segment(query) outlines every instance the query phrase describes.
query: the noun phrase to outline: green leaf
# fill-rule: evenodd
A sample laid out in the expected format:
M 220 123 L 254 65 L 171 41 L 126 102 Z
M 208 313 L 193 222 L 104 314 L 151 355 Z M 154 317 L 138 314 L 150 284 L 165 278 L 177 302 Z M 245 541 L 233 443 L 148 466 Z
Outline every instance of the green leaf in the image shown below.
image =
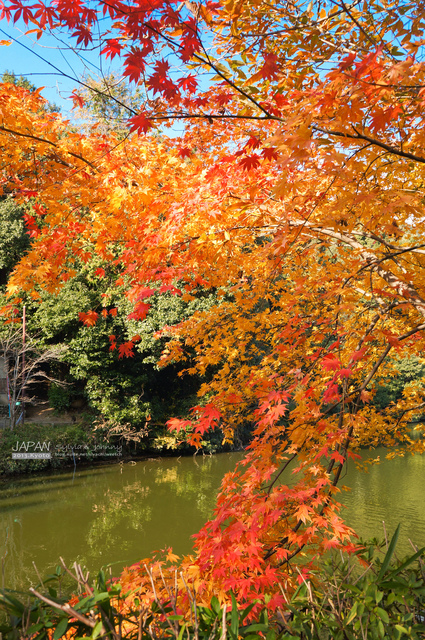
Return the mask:
M 376 614 L 381 620 L 387 624 L 389 623 L 389 617 L 387 611 L 379 607 L 377 607 L 376 610 Z
M 211 599 L 211 608 L 213 612 L 217 615 L 219 615 L 221 611 L 221 609 L 219 601 L 216 596 L 213 596 Z
M 344 624 L 350 624 L 355 617 L 356 617 L 357 613 L 358 602 L 355 602 L 350 611 L 347 617 L 344 622 L 346 623 Z
M 425 551 L 425 547 L 423 547 L 413 555 L 408 558 L 398 567 L 393 570 L 390 574 L 390 578 L 394 577 L 402 571 L 422 555 L 423 555 Z
M 382 564 L 381 569 L 377 577 L 377 581 L 381 580 L 387 570 L 392 558 L 398 538 L 400 530 L 400 524 L 399 524 L 392 538 Z
M 10 604 L 12 604 L 16 611 L 19 611 L 19 613 L 23 613 L 25 611 L 25 607 L 23 603 L 22 603 L 9 593 L 5 593 L 7 594 L 3 594 L 3 597 L 6 601 L 5 605 L 9 608 L 10 608 Z
M 239 633 L 239 620 L 238 609 L 236 599 L 234 594 L 232 590 L 231 595 L 232 606 L 231 617 L 230 632 L 233 638 L 237 640 Z
M 54 598 L 57 598 L 57 590 L 52 587 L 49 586 L 48 589 L 50 596 Z
M 259 632 L 266 633 L 269 629 L 268 625 L 259 623 L 255 623 L 246 628 L 246 631 L 250 633 L 253 632 Z
M 101 569 L 98 574 L 97 579 L 97 584 L 99 591 L 103 592 L 107 590 L 106 587 L 106 580 L 104 571 Z
M 401 634 L 408 634 L 408 630 L 404 627 L 402 625 L 396 624 L 395 627 Z
M 38 623 L 30 626 L 27 630 L 27 634 L 30 635 L 31 635 L 39 631 L 44 627 L 43 623 Z
M 106 591 L 107 592 L 102 592 L 97 594 L 94 598 L 94 602 L 102 602 L 110 599 L 111 595 L 110 592 Z
M 53 636 L 53 640 L 57 640 L 62 637 L 65 633 L 67 629 L 68 625 L 68 618 L 66 617 L 67 618 L 62 618 L 58 623 L 54 632 Z
M 91 636 L 94 640 L 95 639 L 99 636 L 102 631 L 102 622 L 103 621 L 99 620 L 93 629 Z
M 398 591 L 406 589 L 406 584 L 404 581 L 386 580 L 380 583 L 380 587 L 386 590 L 398 590 Z

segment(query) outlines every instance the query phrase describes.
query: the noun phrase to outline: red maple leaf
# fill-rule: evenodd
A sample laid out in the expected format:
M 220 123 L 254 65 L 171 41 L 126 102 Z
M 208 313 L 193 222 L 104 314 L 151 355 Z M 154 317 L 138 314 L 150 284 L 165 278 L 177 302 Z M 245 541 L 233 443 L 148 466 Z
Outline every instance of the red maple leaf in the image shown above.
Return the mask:
M 274 79 L 278 74 L 279 70 L 278 61 L 279 59 L 277 55 L 272 53 L 264 54 L 264 64 L 260 72 L 261 76 L 265 79 Z
M 326 403 L 331 402 L 337 400 L 339 400 L 340 397 L 338 391 L 338 386 L 335 384 L 332 384 L 328 385 L 323 395 L 323 402 Z
M 330 458 L 334 460 L 340 463 L 340 464 L 344 464 L 346 460 L 345 459 L 338 451 L 335 451 L 331 454 Z
M 300 520 L 305 523 L 308 520 L 310 520 L 310 510 L 308 506 L 304 504 L 302 504 L 297 510 L 295 516 Z
M 94 326 L 99 316 L 99 314 L 93 310 L 89 310 L 87 313 L 81 312 L 79 314 L 79 320 L 83 322 L 86 326 Z
M 357 54 L 355 53 L 350 53 L 349 55 L 342 59 L 340 63 L 339 68 L 343 71 L 350 67 L 356 58 Z
M 147 85 L 154 93 L 160 93 L 168 98 L 172 98 L 178 95 L 177 85 L 172 81 L 168 74 L 169 64 L 167 60 L 162 59 L 157 61 L 154 68 L 154 73 L 149 77 Z
M 246 156 L 240 160 L 239 165 L 246 171 L 250 171 L 251 169 L 255 169 L 259 167 L 260 165 L 260 156 L 257 154 L 252 154 L 254 155 Z
M 31 21 L 33 16 L 32 12 L 29 7 L 24 7 L 21 2 L 15 0 L 13 4 L 14 16 L 13 21 L 15 24 L 18 20 L 22 19 L 26 26 Z
M 111 38 L 106 40 L 106 45 L 101 51 L 102 54 L 105 54 L 106 58 L 110 57 L 111 61 L 116 55 L 120 55 L 120 53 L 123 48 L 123 46 L 118 39 Z
M 119 353 L 118 357 L 121 359 L 125 357 L 134 357 L 133 346 L 133 342 L 129 341 L 119 345 L 118 349 Z
M 341 364 L 338 358 L 335 357 L 331 355 L 326 355 L 323 359 L 322 361 L 322 365 L 325 370 L 329 371 L 334 370 L 338 370 L 341 368 Z
M 129 119 L 130 128 L 130 132 L 145 133 L 153 126 L 152 122 L 147 118 L 146 114 L 142 113 Z
M 337 373 L 338 378 L 349 378 L 352 374 L 352 370 L 348 368 L 341 368 Z
M 178 152 L 178 154 L 181 158 L 190 157 L 191 157 L 192 153 L 191 149 L 187 147 L 181 147 Z
M 187 441 L 189 445 L 194 446 L 197 448 L 199 448 L 201 444 L 202 440 L 202 435 L 199 433 L 193 433 L 188 436 Z
M 165 284 L 161 286 L 159 290 L 159 293 L 163 293 L 169 291 L 171 294 L 176 295 L 182 295 L 182 291 L 174 286 L 172 285 L 165 285 Z
M 222 107 L 229 103 L 232 100 L 233 96 L 231 93 L 222 93 L 216 97 L 216 101 L 219 107 Z
M 191 421 L 177 418 L 170 418 L 166 423 L 167 429 L 170 431 L 175 431 L 178 433 L 182 430 L 186 430 L 186 428 L 191 426 Z
M 367 347 L 361 347 L 363 348 L 357 350 L 352 353 L 351 358 L 350 357 L 351 362 L 355 362 L 363 358 L 367 349 Z
M 199 52 L 202 48 L 198 34 L 198 27 L 197 23 L 193 18 L 189 18 L 181 25 L 183 32 L 181 40 L 182 42 L 182 46 L 179 52 L 180 57 L 184 62 L 188 62 L 192 57 L 195 52 Z
M 251 136 L 248 141 L 245 145 L 245 148 L 250 148 L 255 149 L 261 147 L 261 140 L 253 136 Z
M 37 225 L 36 221 L 34 217 L 24 212 L 23 217 L 25 224 L 28 229 L 27 234 L 31 237 L 37 237 L 41 233 Z
M 84 43 L 84 46 L 87 47 L 89 43 L 91 43 L 92 39 L 92 35 L 91 30 L 87 27 L 83 25 L 79 25 L 77 29 L 76 28 L 72 34 L 73 37 L 77 37 L 77 47 L 80 43 Z
M 140 289 L 138 290 L 137 297 L 138 300 L 143 300 L 144 298 L 152 296 L 156 291 L 157 290 L 147 287 L 146 288 Z
M 145 68 L 145 58 L 144 54 L 140 49 L 136 47 L 132 47 L 129 53 L 126 54 L 125 58 L 125 62 L 123 75 L 129 78 L 130 82 L 131 81 L 137 82 L 139 79 L 142 72 Z
M 361 455 L 355 453 L 349 450 L 348 452 L 347 450 L 347 457 L 348 457 L 354 460 L 359 459 L 361 459 Z
M 80 108 L 84 107 L 85 103 L 85 100 L 74 90 L 71 94 L 71 98 L 73 102 L 73 108 Z
M 130 319 L 140 320 L 144 320 L 149 310 L 151 305 L 146 303 L 140 302 L 136 304 L 133 312 L 127 316 L 129 320 Z
M 46 215 L 47 213 L 47 211 L 43 205 L 36 203 L 32 205 L 33 209 L 35 210 L 37 214 L 42 215 Z
M 191 75 L 187 76 L 179 79 L 178 84 L 179 87 L 186 91 L 190 93 L 194 93 L 196 91 L 198 84 L 195 76 Z
M 201 417 L 195 427 L 195 431 L 198 433 L 203 434 L 211 429 L 214 429 L 216 425 L 215 423 L 219 421 L 221 417 L 219 410 L 213 405 L 210 403 L 202 407 L 200 406 L 193 407 L 191 411 L 195 413 L 200 413 Z
M 47 24 L 51 28 L 53 28 L 54 22 L 56 15 L 56 11 L 55 7 L 51 6 L 46 6 L 41 2 L 33 6 L 38 9 L 35 11 L 34 16 L 37 20 L 39 26 L 42 30 Z
M 261 153 L 264 159 L 269 160 L 276 160 L 278 157 L 278 153 L 276 149 L 272 147 L 267 147 L 262 149 Z

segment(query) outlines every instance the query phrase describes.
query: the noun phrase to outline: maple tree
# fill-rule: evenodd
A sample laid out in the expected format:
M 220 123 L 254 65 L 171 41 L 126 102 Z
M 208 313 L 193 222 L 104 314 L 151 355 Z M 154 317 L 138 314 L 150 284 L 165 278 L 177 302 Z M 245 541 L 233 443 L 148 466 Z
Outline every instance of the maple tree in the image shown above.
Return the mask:
M 129 129 L 136 134 L 120 141 L 111 136 L 64 133 L 64 124 L 58 116 L 29 113 L 22 105 L 41 98 L 8 86 L 2 88 L 0 136 L 5 137 L 7 156 L 2 165 L 3 187 L 22 201 L 34 199 L 39 218 L 28 216 L 27 223 L 35 241 L 8 282 L 12 306 L 24 291 L 37 298 L 39 287 L 54 291 L 73 274 L 73 259 L 88 260 L 95 254 L 121 268 L 117 283 L 126 286 L 135 321 L 148 319 L 152 287 L 191 299 L 200 288 L 215 290 L 221 299 L 217 305 L 161 332 L 173 338 L 161 362 L 187 361 L 187 371 L 206 377 L 190 420 L 170 419 L 170 428 L 198 446 L 207 430 L 219 427 L 230 441 L 241 424 L 255 423 L 252 442 L 243 463 L 224 479 L 214 516 L 197 535 L 195 554 L 184 563 L 198 591 L 208 594 L 235 591 L 241 600 L 271 595 L 270 607 L 283 603 L 279 582 L 289 590 L 327 548 L 350 546 L 352 533 L 340 518 L 335 496 L 343 471 L 357 447 L 384 444 L 392 456 L 405 450 L 423 451 L 423 440 L 410 437 L 409 418 L 424 406 L 424 390 L 418 380 L 405 387 L 402 400 L 380 411 L 372 403 L 375 380 L 395 375 L 393 354 L 423 358 L 425 318 L 423 210 L 424 156 L 424 5 L 417 2 L 269 2 L 117 2 L 36 4 L 15 0 L 2 4 L 4 18 L 24 20 L 35 30 L 68 28 L 78 45 L 88 46 L 99 33 L 104 56 L 122 59 L 124 76 L 143 86 L 146 98 L 138 114 L 129 114 Z M 150 131 L 163 122 L 185 121 L 185 133 L 178 139 Z

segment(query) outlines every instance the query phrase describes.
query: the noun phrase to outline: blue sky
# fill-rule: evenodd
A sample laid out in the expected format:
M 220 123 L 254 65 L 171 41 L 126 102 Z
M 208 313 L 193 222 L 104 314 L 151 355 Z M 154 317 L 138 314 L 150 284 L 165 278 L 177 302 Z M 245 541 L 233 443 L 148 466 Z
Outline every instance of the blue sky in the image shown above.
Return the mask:
M 61 107 L 64 116 L 71 116 L 72 102 L 69 97 L 73 89 L 78 85 L 77 78 L 88 74 L 95 76 L 102 72 L 106 74 L 112 71 L 120 71 L 119 62 L 109 66 L 105 61 L 100 59 L 98 50 L 82 50 L 78 53 L 71 48 L 69 39 L 65 38 L 61 39 L 46 32 L 37 42 L 36 34 L 25 35 L 27 28 L 22 24 L 18 22 L 16 26 L 4 20 L 0 22 L 0 40 L 12 40 L 10 46 L 0 46 L 0 74 L 7 70 L 26 77 L 35 85 L 39 87 L 45 87 L 41 93 L 45 98 Z
M 75 41 L 64 35 L 60 37 L 55 30 L 54 35 L 46 31 L 38 41 L 35 33 L 26 35 L 28 28 L 19 20 L 15 26 L 3 19 L 0 23 L 0 40 L 8 40 L 12 43 L 8 46 L 0 46 L 0 75 L 5 71 L 13 72 L 18 76 L 23 75 L 37 87 L 44 87 L 42 94 L 46 99 L 60 107 L 63 116 L 78 123 L 72 110 L 73 104 L 70 95 L 74 88 L 78 87 L 78 78 L 89 75 L 98 79 L 113 72 L 118 76 L 122 74 L 122 67 L 118 56 L 111 62 L 99 55 L 99 47 L 90 49 L 83 48 L 74 50 Z M 185 126 L 182 120 L 169 126 L 165 122 L 162 127 L 168 135 L 177 136 L 182 134 Z
M 78 79 L 88 75 L 98 80 L 112 73 L 116 76 L 121 76 L 123 70 L 119 55 L 112 62 L 100 55 L 100 46 L 75 49 L 75 39 L 71 39 L 68 34 L 55 29 L 54 33 L 46 32 L 37 41 L 37 33 L 27 33 L 30 28 L 20 21 L 15 24 L 2 20 L 0 24 L 0 41 L 10 41 L 10 46 L 0 46 L 0 75 L 6 70 L 18 76 L 24 76 L 37 87 L 43 87 L 42 94 L 48 101 L 59 106 L 64 117 L 78 124 L 79 120 L 72 108 L 74 103 L 70 97 L 73 90 L 79 86 Z M 98 33 L 94 30 L 95 43 L 104 40 L 105 34 L 114 34 L 114 27 L 109 18 L 100 17 L 97 27 Z M 171 123 L 163 122 L 160 128 L 166 134 L 173 137 L 183 135 L 186 124 L 183 119 Z M 179 60 L 175 58 L 170 50 L 164 49 L 161 53 L 171 64 L 170 76 L 176 73 L 179 77 L 182 73 Z M 205 72 L 198 76 L 200 89 L 208 88 L 210 73 Z M 207 34 L 206 43 L 211 35 Z

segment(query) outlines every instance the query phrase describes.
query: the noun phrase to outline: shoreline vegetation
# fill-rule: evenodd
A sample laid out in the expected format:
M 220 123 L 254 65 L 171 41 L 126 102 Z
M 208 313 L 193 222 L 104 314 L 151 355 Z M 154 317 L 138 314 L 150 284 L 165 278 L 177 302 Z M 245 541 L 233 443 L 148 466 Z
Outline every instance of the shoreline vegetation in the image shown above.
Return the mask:
M 0 591 L 0 611 L 7 615 L 7 619 L 0 620 L 0 632 L 5 640 L 32 638 L 39 640 L 66 637 L 79 637 L 150 640 L 161 638 L 196 640 L 307 640 L 365 640 L 402 639 L 419 640 L 425 636 L 425 548 L 413 548 L 414 553 L 404 558 L 397 557 L 396 549 L 400 524 L 390 539 L 361 541 L 355 554 L 333 552 L 321 560 L 317 570 L 307 576 L 300 575 L 299 586 L 286 602 L 286 608 L 268 611 L 268 600 L 253 602 L 247 606 L 237 603 L 233 590 L 229 593 L 230 603 L 223 603 L 214 595 L 206 602 L 187 570 L 178 574 L 177 567 L 157 562 L 147 565 L 143 560 L 121 573 L 120 579 L 108 578 L 103 567 L 93 581 L 77 563 L 71 570 L 64 563 L 32 589 L 24 600 L 20 594 L 4 589 Z M 151 583 L 154 596 L 149 602 L 142 589 Z
M 42 424 L 29 422 L 16 426 L 14 430 L 4 428 L 0 430 L 0 480 L 28 474 L 76 467 L 99 466 L 112 463 L 126 463 L 150 458 L 173 457 L 184 455 L 203 455 L 229 450 L 229 448 L 217 447 L 212 451 L 210 447 L 205 451 L 184 445 L 177 448 L 154 448 L 142 442 L 122 440 L 118 438 L 108 438 L 104 432 L 93 430 L 92 423 L 81 421 L 66 423 L 60 421 L 59 415 L 59 421 Z
M 0 481 L 17 476 L 76 467 L 100 466 L 112 463 L 125 463 L 155 458 L 169 458 L 181 456 L 204 455 L 233 451 L 243 451 L 249 442 L 244 442 L 232 447 L 228 444 L 219 443 L 218 438 L 206 440 L 200 449 L 185 443 L 170 443 L 165 437 L 162 443 L 160 438 L 154 439 L 126 439 L 121 436 L 112 436 L 105 430 L 93 427 L 93 419 L 85 419 L 80 414 L 79 419 L 70 419 L 69 415 L 53 413 L 46 422 L 33 422 L 28 420 L 12 429 L 0 428 Z M 416 439 L 425 437 L 414 428 L 419 423 L 415 420 L 412 424 L 411 438 Z

